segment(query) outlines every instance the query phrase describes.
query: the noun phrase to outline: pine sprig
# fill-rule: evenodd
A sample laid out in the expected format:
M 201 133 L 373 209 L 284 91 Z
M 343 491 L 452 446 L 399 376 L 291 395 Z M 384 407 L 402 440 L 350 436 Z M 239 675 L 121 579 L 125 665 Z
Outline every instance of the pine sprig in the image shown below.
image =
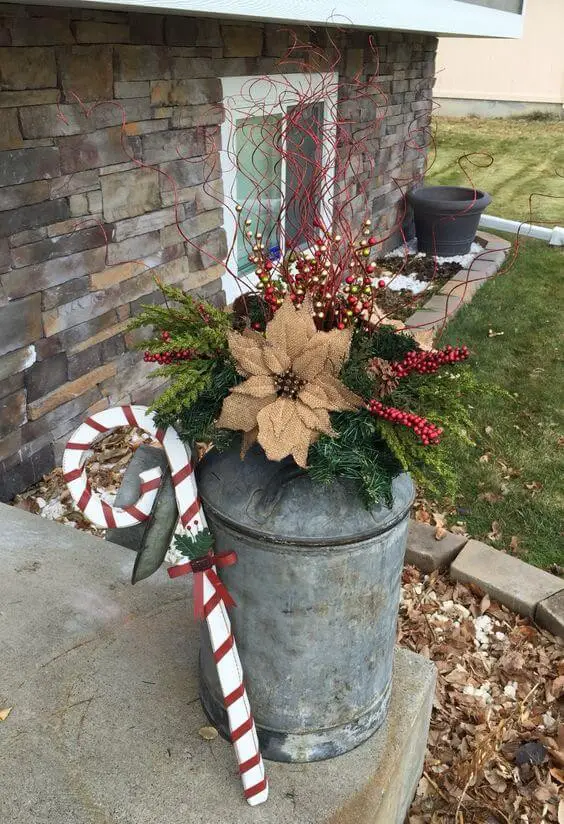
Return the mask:
M 402 467 L 378 436 L 377 424 L 367 410 L 360 410 L 356 412 L 331 413 L 332 426 L 338 434 L 336 438 L 323 435 L 311 447 L 308 455 L 309 473 L 316 482 L 328 484 L 338 479 L 351 481 L 355 483 L 366 506 L 370 507 L 383 500 L 389 503 L 391 499 L 391 486 L 393 478 L 400 472 Z
M 201 395 L 212 388 L 223 368 L 231 363 L 227 342 L 227 332 L 231 327 L 232 319 L 230 313 L 192 296 L 175 287 L 158 283 L 165 298 L 165 304 L 144 306 L 142 312 L 128 325 L 131 330 L 147 326 L 153 327 L 153 337 L 137 345 L 152 355 L 188 350 L 193 355 L 188 359 L 162 365 L 151 373 L 151 377 L 167 377 L 171 383 L 155 401 L 151 408 L 155 411 L 160 425 L 174 425 L 179 418 L 196 404 Z
M 230 430 L 218 430 L 215 426 L 215 421 L 220 415 L 222 404 L 230 389 L 242 380 L 236 371 L 233 362 L 229 359 L 215 363 L 209 384 L 198 396 L 194 402 L 184 405 L 177 418 L 175 424 L 180 436 L 189 443 L 201 442 L 213 442 L 215 447 L 219 449 L 225 448 L 230 445 L 236 433 Z M 162 415 L 158 415 L 157 419 L 160 426 L 173 422 Z

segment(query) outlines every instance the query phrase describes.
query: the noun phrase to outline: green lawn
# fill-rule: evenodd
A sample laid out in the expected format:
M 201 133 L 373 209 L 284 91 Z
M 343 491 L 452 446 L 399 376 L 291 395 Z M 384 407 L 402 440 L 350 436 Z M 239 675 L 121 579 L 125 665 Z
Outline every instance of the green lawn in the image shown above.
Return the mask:
M 564 338 L 564 253 L 539 241 L 527 241 L 519 249 L 514 267 L 485 284 L 470 303 L 450 322 L 441 339 L 441 344 L 466 343 L 472 351 L 472 367 L 478 376 L 491 383 L 496 383 L 512 394 L 510 399 L 499 398 L 487 403 L 468 397 L 481 436 L 477 447 L 453 456 L 460 477 L 461 493 L 452 510 L 452 521 L 464 521 L 471 536 L 511 552 L 539 566 L 564 565 L 564 372 L 562 364 L 562 349 Z M 490 337 L 489 330 L 504 333 Z
M 530 222 L 529 197 L 532 193 L 532 223 L 552 225 L 564 225 L 564 198 L 564 178 L 564 121 L 538 121 L 522 119 L 436 118 L 434 124 L 438 149 L 436 158 L 429 171 L 425 182 L 436 185 L 445 184 L 468 185 L 468 181 L 457 161 L 463 155 L 476 152 L 486 152 L 494 157 L 493 164 L 488 168 L 478 168 L 463 160 L 463 165 L 477 188 L 484 189 L 492 195 L 493 201 L 487 212 L 500 217 Z M 475 161 L 482 164 L 488 161 L 483 157 L 476 157 Z

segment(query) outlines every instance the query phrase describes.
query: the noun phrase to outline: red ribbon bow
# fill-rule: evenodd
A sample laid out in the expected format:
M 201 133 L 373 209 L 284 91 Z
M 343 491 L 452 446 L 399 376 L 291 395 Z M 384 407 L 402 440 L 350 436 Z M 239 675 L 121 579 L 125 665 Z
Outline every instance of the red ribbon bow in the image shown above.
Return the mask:
M 168 568 L 168 576 L 173 578 L 190 573 L 194 574 L 194 589 L 193 593 L 194 603 L 194 615 L 197 620 L 201 620 L 205 617 L 204 602 L 204 575 L 213 587 L 217 596 L 222 599 L 226 606 L 236 606 L 235 602 L 213 567 L 216 566 L 220 568 L 233 565 L 237 562 L 237 556 L 235 552 L 231 552 L 215 554 L 211 552 L 206 555 L 186 563 Z

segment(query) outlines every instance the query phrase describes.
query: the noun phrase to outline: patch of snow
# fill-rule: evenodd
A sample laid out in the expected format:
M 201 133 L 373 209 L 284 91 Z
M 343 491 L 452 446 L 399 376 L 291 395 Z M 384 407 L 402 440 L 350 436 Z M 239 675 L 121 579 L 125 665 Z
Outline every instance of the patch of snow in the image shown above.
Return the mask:
M 545 728 L 550 729 L 556 725 L 556 719 L 552 716 L 550 712 L 547 712 L 542 715 L 543 724 Z
M 21 369 L 22 371 L 28 368 L 35 363 L 37 359 L 36 346 L 32 345 L 27 348 L 26 353 L 26 359 Z
M 389 252 L 383 257 L 387 258 L 404 258 L 409 255 L 417 255 L 417 241 L 414 239 L 406 243 L 402 244 Z
M 419 294 L 429 287 L 429 282 L 418 280 L 414 274 L 406 275 L 402 275 L 386 274 L 385 271 L 375 278 L 375 282 L 382 280 L 391 291 L 409 290 L 414 294 Z
M 477 617 L 474 621 L 475 629 L 475 641 L 477 645 L 486 648 L 490 646 L 490 637 L 493 631 L 493 622 L 490 616 L 486 615 L 482 615 Z
M 504 688 L 504 695 L 512 700 L 516 700 L 517 688 L 517 682 L 513 681 L 507 684 Z
M 41 517 L 50 520 L 58 520 L 62 518 L 67 510 L 58 498 L 54 498 L 41 507 Z
M 95 488 L 95 490 L 103 501 L 111 506 L 115 506 L 115 499 L 117 493 L 108 491 L 104 489 Z
M 458 263 L 463 268 L 468 268 L 476 257 L 485 251 L 479 243 L 473 242 L 469 251 L 466 255 L 446 256 L 432 256 L 438 265 L 449 263 Z M 421 258 L 428 257 L 424 252 L 417 252 L 416 241 L 411 241 L 407 244 L 403 244 L 386 254 L 384 258 L 404 258 L 409 255 Z
M 482 701 L 486 704 L 492 703 L 492 697 L 489 690 L 490 690 L 491 686 L 489 682 L 485 681 L 481 686 L 477 687 L 470 685 L 465 686 L 463 690 L 463 694 L 472 696 Z
M 461 604 L 452 600 L 445 600 L 442 604 L 443 610 L 447 612 L 453 612 L 460 617 L 465 618 L 469 618 L 471 614 L 469 610 Z

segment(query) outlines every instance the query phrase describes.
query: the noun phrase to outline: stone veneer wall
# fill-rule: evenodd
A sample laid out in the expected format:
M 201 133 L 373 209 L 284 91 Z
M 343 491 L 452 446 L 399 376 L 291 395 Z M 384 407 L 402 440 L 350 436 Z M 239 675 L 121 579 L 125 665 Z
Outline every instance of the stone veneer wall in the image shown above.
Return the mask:
M 216 300 L 221 298 L 221 267 L 183 243 L 175 225 L 171 187 L 164 176 L 138 168 L 126 157 L 120 140 L 122 108 L 126 115 L 128 151 L 136 158 L 164 169 L 178 182 L 184 232 L 218 258 L 227 248 L 220 207 L 202 191 L 203 164 L 179 161 L 177 148 L 192 159 L 205 154 L 209 129 L 219 122 L 208 107 L 221 99 L 220 77 L 278 72 L 277 58 L 284 53 L 288 35 L 277 26 L 162 15 L 12 5 L 0 7 L 0 500 L 8 500 L 59 463 L 67 437 L 86 415 L 121 402 L 149 402 L 158 388 L 133 345 L 140 337 L 125 330 L 142 303 L 159 301 L 153 276 Z M 436 38 L 392 32 L 378 32 L 380 87 L 388 96 L 386 115 L 373 146 L 378 170 L 371 184 L 373 219 L 382 232 L 395 224 L 401 196 L 391 178 L 406 182 L 422 171 L 424 155 L 405 143 L 410 124 L 429 122 Z M 366 50 L 367 32 L 338 33 L 343 49 L 341 74 L 374 73 L 374 57 Z M 375 105 L 353 106 L 344 99 L 342 112 L 365 121 L 375 116 Z M 120 105 L 96 107 L 88 118 L 81 113 L 73 94 L 85 102 L 116 100 Z M 324 31 L 301 30 L 300 37 L 323 43 Z M 366 158 L 358 156 L 357 177 L 368 177 Z

